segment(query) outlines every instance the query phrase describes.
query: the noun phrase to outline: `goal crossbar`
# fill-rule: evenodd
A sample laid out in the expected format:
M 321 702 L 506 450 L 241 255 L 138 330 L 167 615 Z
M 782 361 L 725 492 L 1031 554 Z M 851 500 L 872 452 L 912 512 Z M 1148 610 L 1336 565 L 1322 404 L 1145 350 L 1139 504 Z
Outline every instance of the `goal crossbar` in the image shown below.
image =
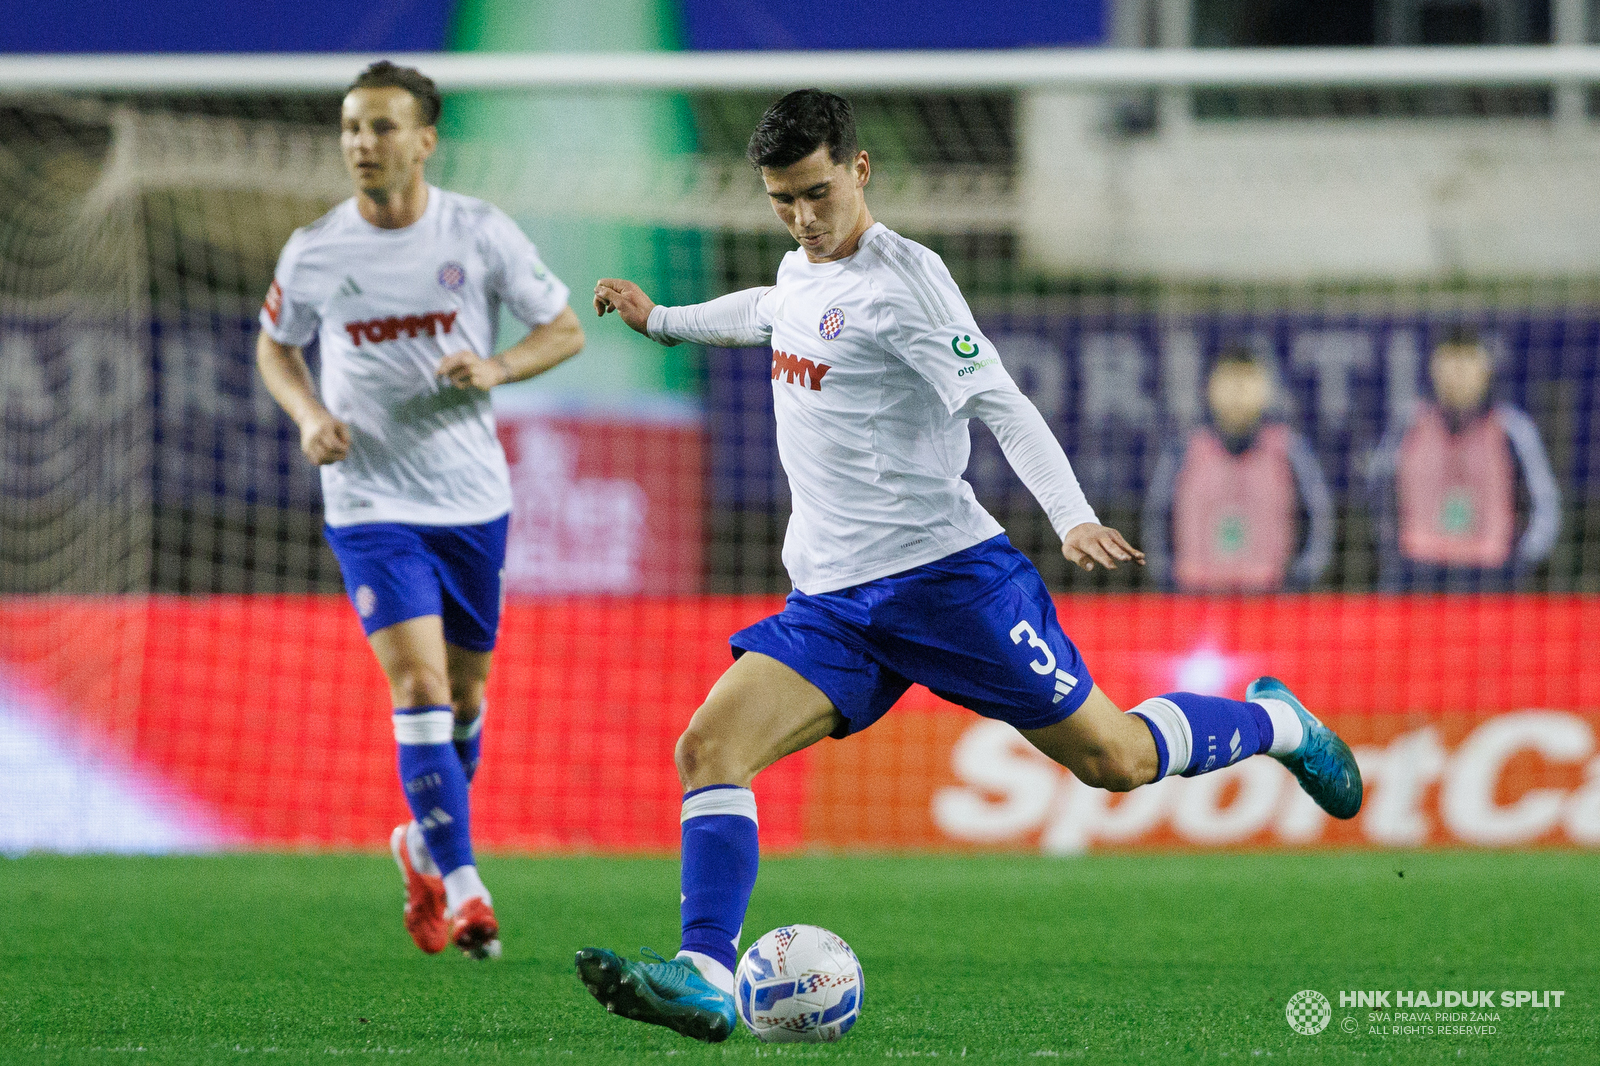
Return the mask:
M 0 57 L 0 92 L 123 91 L 336 91 L 349 83 L 352 72 L 380 58 L 425 68 L 442 90 L 769 90 L 809 84 L 858 89 L 905 89 L 931 85 L 968 90 L 1038 88 L 1104 90 L 1152 88 L 1477 86 L 1566 85 L 1600 82 L 1600 46 L 1515 46 L 1499 47 L 1175 50 L 1084 49 L 912 52 L 614 53 L 505 53 L 153 55 L 17 55 Z

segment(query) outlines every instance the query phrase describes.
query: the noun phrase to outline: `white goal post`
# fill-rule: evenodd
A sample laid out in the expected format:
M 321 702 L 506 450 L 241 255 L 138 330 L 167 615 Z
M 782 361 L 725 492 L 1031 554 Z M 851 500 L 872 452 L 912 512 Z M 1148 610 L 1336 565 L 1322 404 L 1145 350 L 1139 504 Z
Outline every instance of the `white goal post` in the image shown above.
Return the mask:
M 502 53 L 189 55 L 17 55 L 0 57 L 0 92 L 327 91 L 344 87 L 354 70 L 380 58 L 425 68 L 443 91 L 532 90 L 761 90 L 813 84 L 855 89 L 902 90 L 936 85 L 946 90 L 1011 89 L 1124 90 L 1158 88 L 1506 87 L 1600 83 L 1600 46 L 1246 49 L 1062 49 L 925 52 L 619 53 Z

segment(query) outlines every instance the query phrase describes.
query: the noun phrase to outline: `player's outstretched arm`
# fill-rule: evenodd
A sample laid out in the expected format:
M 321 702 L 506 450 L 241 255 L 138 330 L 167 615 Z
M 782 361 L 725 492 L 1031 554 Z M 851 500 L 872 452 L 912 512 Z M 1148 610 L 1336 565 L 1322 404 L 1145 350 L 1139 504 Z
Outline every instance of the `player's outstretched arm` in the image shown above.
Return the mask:
M 302 452 L 315 464 L 322 465 L 343 460 L 349 453 L 351 438 L 349 426 L 329 412 L 319 398 L 300 348 L 281 344 L 263 332 L 258 336 L 257 351 L 258 369 L 270 393 L 300 428 Z
M 766 299 L 772 288 L 756 287 L 728 294 L 703 303 L 673 307 L 657 305 L 633 283 L 620 279 L 601 279 L 596 285 L 594 303 L 597 315 L 617 312 L 630 327 L 663 345 L 672 346 L 684 341 L 720 347 L 748 347 L 767 343 L 771 334 L 772 308 Z
M 576 313 L 567 306 L 552 321 L 533 328 L 522 340 L 494 356 L 485 359 L 466 349 L 451 353 L 442 360 L 436 373 L 458 388 L 474 388 L 486 391 L 496 386 L 526 379 L 549 370 L 575 355 L 583 346 L 585 338 Z
M 1067 560 L 1087 571 L 1092 571 L 1097 563 L 1109 570 L 1117 570 L 1117 562 L 1136 562 L 1142 566 L 1146 562 L 1144 553 L 1132 547 L 1118 530 L 1092 522 L 1086 522 L 1071 528 L 1063 539 L 1062 552 Z

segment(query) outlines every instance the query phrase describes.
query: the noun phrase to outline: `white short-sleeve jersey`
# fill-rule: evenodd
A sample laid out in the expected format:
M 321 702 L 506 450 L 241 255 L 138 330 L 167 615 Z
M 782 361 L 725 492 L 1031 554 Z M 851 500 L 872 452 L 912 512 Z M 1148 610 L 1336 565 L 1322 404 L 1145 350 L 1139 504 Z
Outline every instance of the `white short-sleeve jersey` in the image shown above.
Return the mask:
M 976 393 L 1012 385 L 1009 377 L 938 254 L 877 224 L 865 231 L 856 254 L 837 262 L 811 263 L 799 249 L 784 256 L 774 287 L 761 296 L 757 316 L 772 345 L 772 381 L 780 458 L 791 486 L 793 509 L 782 558 L 796 588 L 810 595 L 865 582 L 936 560 L 1004 532 L 998 522 L 981 507 L 963 476 L 971 449 L 966 418 L 957 414 Z
M 473 525 L 504 516 L 511 508 L 509 472 L 498 440 L 488 392 L 454 387 L 435 375 L 443 357 L 466 348 L 484 358 L 494 355 L 500 306 L 530 327 L 549 323 L 567 306 L 569 290 L 543 266 L 533 245 L 509 217 L 489 203 L 429 186 L 425 212 L 415 224 L 395 230 L 376 227 L 361 217 L 353 198 L 292 235 L 281 254 L 260 319 L 263 330 L 281 344 L 299 346 L 320 339 L 320 395 L 331 413 L 350 425 L 352 441 L 347 459 L 321 467 L 326 519 L 333 526 L 383 522 L 441 525 Z

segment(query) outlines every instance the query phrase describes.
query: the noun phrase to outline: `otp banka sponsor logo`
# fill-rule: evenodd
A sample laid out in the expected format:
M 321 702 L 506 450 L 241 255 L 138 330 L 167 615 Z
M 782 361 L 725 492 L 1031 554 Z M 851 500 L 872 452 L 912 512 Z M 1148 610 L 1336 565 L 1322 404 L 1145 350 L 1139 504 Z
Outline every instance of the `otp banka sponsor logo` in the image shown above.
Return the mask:
M 998 360 L 993 357 L 979 359 L 982 347 L 973 341 L 971 335 L 957 335 L 951 339 L 951 350 L 960 357 L 975 361 L 957 370 L 956 376 L 960 377 L 967 376 L 985 367 L 995 364 Z
M 363 341 L 378 343 L 399 339 L 402 335 L 411 340 L 420 335 L 434 336 L 451 333 L 458 312 L 453 310 L 446 312 L 438 311 L 417 315 L 391 316 L 344 324 L 354 346 L 360 347 Z
M 787 383 L 798 383 L 820 392 L 824 375 L 833 368 L 829 365 L 817 362 L 774 349 L 772 364 L 772 380 L 777 381 L 781 374 L 785 376 Z

